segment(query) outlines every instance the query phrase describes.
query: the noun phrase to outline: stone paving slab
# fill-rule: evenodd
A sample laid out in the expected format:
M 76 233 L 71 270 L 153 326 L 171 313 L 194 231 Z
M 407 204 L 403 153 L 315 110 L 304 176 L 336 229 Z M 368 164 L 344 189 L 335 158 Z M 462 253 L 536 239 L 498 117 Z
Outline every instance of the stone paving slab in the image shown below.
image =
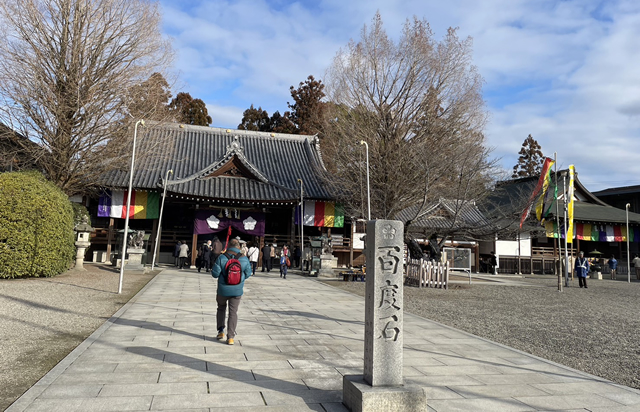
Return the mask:
M 276 274 L 262 274 L 247 281 L 240 309 L 236 345 L 230 346 L 216 339 L 215 281 L 206 273 L 168 269 L 159 274 L 134 298 L 10 407 L 9 412 L 36 411 L 190 411 L 194 412 L 239 411 L 293 412 L 300 411 L 345 412 L 342 402 L 342 376 L 349 374 L 362 374 L 364 354 L 364 302 L 362 298 L 294 274 L 283 280 Z M 406 383 L 425 387 L 430 412 L 463 411 L 587 411 L 627 412 L 640 410 L 640 391 L 613 383 L 416 316 L 405 314 L 404 359 L 403 377 Z

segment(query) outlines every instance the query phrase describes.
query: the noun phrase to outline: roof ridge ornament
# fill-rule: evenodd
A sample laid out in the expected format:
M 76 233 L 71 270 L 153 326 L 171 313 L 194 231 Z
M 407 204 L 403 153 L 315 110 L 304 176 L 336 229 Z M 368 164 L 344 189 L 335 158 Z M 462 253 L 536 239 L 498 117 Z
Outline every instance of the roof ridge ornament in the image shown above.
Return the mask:
M 242 154 L 244 157 L 244 149 L 242 145 L 240 144 L 239 140 L 239 136 L 235 135 L 234 135 L 232 141 L 226 147 L 227 153 L 225 154 L 225 158 L 227 158 L 234 154 Z

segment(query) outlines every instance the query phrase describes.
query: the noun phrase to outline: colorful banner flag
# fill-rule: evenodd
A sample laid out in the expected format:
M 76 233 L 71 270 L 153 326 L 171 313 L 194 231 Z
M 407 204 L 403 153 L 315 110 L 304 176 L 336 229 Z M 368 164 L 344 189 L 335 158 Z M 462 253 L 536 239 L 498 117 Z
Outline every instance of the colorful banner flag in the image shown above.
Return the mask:
M 543 167 L 543 173 L 546 165 L 546 173 L 544 174 L 541 173 L 540 179 L 544 178 L 542 185 L 542 192 L 538 199 L 536 203 L 536 217 L 538 221 L 542 221 L 545 218 L 549 211 L 547 208 L 546 212 L 544 207 L 547 200 L 548 189 L 551 182 L 551 169 L 555 162 L 547 158 Z M 551 162 L 547 162 L 548 159 Z
M 160 194 L 156 192 L 138 191 L 133 191 L 131 195 L 131 201 L 129 211 L 129 219 L 157 219 L 159 216 L 159 206 Z M 126 218 L 126 213 L 127 191 L 115 191 L 105 190 L 100 197 L 98 209 L 98 217 L 122 218 Z
M 542 170 L 538 182 L 527 203 L 525 208 L 522 213 L 520 221 L 520 229 L 522 229 L 523 224 L 527 217 L 529 216 L 530 210 L 535 201 L 542 190 L 546 177 L 549 173 L 550 167 L 554 162 L 551 158 L 545 158 Z
M 342 204 L 333 202 L 305 201 L 304 206 L 303 221 L 305 226 L 328 227 L 335 227 L 340 228 L 344 227 L 344 207 Z M 299 224 L 300 209 L 297 205 L 295 215 L 295 224 Z
M 567 231 L 567 243 L 572 243 L 573 239 L 573 230 L 574 208 L 574 187 L 575 173 L 575 169 L 574 165 L 569 165 L 569 173 L 570 177 L 569 182 L 569 187 L 567 195 L 565 202 L 569 201 L 568 202 L 568 207 L 567 212 L 568 216 Z

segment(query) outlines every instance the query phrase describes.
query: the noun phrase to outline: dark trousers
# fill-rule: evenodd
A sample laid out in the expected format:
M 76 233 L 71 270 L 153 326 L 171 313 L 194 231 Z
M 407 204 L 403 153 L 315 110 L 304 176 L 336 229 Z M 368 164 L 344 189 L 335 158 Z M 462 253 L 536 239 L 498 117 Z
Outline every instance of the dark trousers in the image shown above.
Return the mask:
M 188 257 L 181 257 L 179 258 L 180 260 L 180 269 L 184 268 L 186 264 L 187 258 Z
M 256 262 L 252 261 L 250 262 L 251 264 L 252 269 L 252 273 L 254 276 L 256 271 L 257 265 L 257 260 Z
M 579 282 L 579 286 L 582 288 L 583 287 L 587 288 L 587 277 L 578 277 Z
M 267 256 L 268 257 L 263 257 L 262 264 L 262 270 L 264 273 L 265 269 L 268 273 L 271 270 L 272 266 L 271 261 L 271 257 Z
M 225 318 L 227 306 L 229 306 L 228 320 L 227 325 L 227 337 L 233 339 L 236 335 L 237 322 L 238 320 L 237 313 L 242 296 L 228 297 L 218 295 L 216 296 L 217 306 L 217 329 L 219 333 L 225 329 Z
M 286 277 L 288 268 L 286 264 L 281 264 L 280 267 L 280 273 L 281 277 L 287 278 Z

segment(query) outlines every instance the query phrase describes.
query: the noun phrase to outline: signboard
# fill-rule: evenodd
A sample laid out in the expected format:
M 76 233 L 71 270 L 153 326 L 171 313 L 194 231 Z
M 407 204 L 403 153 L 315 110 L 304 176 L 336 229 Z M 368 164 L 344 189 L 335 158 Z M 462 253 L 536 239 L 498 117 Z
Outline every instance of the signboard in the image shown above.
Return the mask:
M 471 271 L 471 249 L 467 248 L 454 248 L 446 247 L 443 249 L 445 254 L 445 258 L 449 263 L 449 267 L 454 270 L 458 270 Z

